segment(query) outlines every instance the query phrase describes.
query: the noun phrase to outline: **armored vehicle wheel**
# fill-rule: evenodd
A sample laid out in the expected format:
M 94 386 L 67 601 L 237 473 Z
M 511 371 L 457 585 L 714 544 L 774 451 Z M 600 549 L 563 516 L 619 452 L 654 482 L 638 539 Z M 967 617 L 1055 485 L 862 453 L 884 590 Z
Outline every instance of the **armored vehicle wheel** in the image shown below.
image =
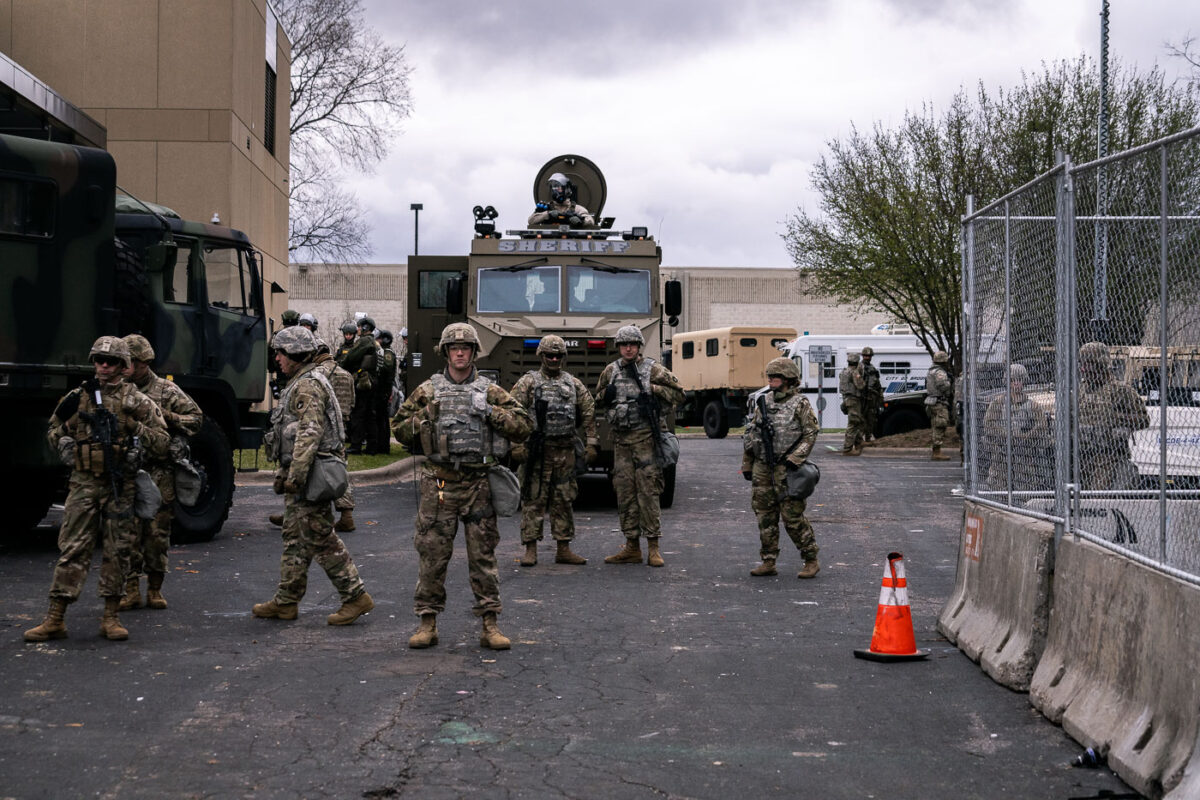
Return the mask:
M 673 504 L 676 480 L 676 465 L 672 465 L 663 469 L 663 490 L 660 496 L 660 508 L 671 508 Z
M 189 441 L 193 460 L 204 472 L 205 478 L 200 498 L 193 507 L 185 507 L 176 502 L 174 508 L 175 516 L 172 537 L 173 542 L 186 543 L 209 541 L 218 533 L 227 517 L 233 501 L 234 483 L 234 470 L 231 447 L 225 435 L 210 417 L 205 416 L 201 429 Z
M 702 417 L 704 430 L 708 438 L 716 439 L 725 438 L 729 430 L 729 420 L 725 410 L 720 402 L 716 400 L 712 400 L 705 406 Z
M 898 434 L 929 427 L 928 418 L 911 409 L 901 409 L 885 418 L 880 426 L 880 435 L 887 436 Z

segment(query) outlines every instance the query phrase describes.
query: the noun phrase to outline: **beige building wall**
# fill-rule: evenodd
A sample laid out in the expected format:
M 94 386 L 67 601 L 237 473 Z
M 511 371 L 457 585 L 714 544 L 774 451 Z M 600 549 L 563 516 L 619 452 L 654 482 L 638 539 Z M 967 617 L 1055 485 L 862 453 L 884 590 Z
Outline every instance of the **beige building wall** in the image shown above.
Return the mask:
M 116 161 L 119 186 L 142 199 L 170 206 L 186 219 L 208 222 L 217 214 L 221 224 L 243 231 L 263 254 L 266 281 L 288 286 L 288 153 L 290 42 L 264 0 L 0 0 L 0 49 L 108 129 L 108 149 Z M 266 66 L 272 56 L 276 74 L 274 153 L 266 146 Z M 267 292 L 268 313 L 276 318 L 286 306 L 286 296 Z M 268 21 L 275 35 L 268 39 Z

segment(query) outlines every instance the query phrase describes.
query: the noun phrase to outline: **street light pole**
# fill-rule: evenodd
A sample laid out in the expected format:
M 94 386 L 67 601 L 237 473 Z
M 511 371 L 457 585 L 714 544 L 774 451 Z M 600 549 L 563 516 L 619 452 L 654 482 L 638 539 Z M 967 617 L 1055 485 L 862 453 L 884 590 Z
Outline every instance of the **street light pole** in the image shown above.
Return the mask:
M 419 213 L 423 208 L 423 204 L 419 203 L 414 203 L 410 205 L 410 209 L 414 211 L 414 255 L 419 255 Z

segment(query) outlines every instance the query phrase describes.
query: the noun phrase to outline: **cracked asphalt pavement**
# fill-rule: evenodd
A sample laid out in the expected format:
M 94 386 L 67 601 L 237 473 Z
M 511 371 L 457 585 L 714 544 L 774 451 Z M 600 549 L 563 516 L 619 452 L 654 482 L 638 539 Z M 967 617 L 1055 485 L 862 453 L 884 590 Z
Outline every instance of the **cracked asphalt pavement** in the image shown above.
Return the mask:
M 336 592 L 315 564 L 298 621 L 253 619 L 250 606 L 271 597 L 277 579 L 281 537 L 265 517 L 283 506 L 267 486 L 240 486 L 229 522 L 211 543 L 173 547 L 165 593 L 170 609 L 123 612 L 131 639 L 122 643 L 100 639 L 95 573 L 67 617 L 69 639 L 26 645 L 20 635 L 44 615 L 55 551 L 52 514 L 37 534 L 0 543 L 0 670 L 0 798 L 775 798 L 1087 798 L 1131 791 L 1106 769 L 1072 769 L 1066 765 L 1082 748 L 1030 707 L 1027 697 L 999 686 L 936 632 L 936 618 L 954 585 L 962 510 L 957 463 L 931 463 L 922 454 L 873 451 L 857 459 L 830 453 L 840 437 L 823 434 L 815 455 L 824 476 L 808 510 L 820 545 L 821 572 L 815 580 L 796 580 L 800 559 L 784 534 L 778 577 L 753 578 L 759 541 L 747 485 L 739 474 L 741 439 L 684 439 L 674 507 L 663 513 L 664 569 L 602 563 L 622 542 L 606 480 L 588 479 L 577 508 L 576 551 L 590 559 L 584 567 L 556 565 L 548 531 L 536 567 L 522 569 L 516 517 L 501 521 L 501 630 L 514 640 L 511 652 L 480 648 L 461 535 L 448 578 L 448 609 L 439 619 L 440 645 L 427 650 L 408 650 L 417 559 L 411 543 L 416 500 L 412 482 L 357 488 L 356 530 L 343 536 L 377 605 L 351 627 L 329 627 L 324 618 L 338 606 Z M 917 644 L 932 653 L 924 662 L 884 664 L 854 659 L 851 651 L 869 645 L 886 555 L 894 549 L 904 553 Z

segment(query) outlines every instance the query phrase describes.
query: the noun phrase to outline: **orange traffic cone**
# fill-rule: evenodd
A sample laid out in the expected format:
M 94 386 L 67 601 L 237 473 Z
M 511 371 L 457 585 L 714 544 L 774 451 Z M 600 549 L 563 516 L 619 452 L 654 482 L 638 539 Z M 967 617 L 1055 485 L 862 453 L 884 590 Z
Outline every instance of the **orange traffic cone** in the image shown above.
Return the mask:
M 856 658 L 886 662 L 922 659 L 928 655 L 930 651 L 920 651 L 916 648 L 911 615 L 907 597 L 907 585 L 905 577 L 902 553 L 892 552 L 887 555 L 888 561 L 882 581 L 882 586 L 870 649 L 853 651 Z

